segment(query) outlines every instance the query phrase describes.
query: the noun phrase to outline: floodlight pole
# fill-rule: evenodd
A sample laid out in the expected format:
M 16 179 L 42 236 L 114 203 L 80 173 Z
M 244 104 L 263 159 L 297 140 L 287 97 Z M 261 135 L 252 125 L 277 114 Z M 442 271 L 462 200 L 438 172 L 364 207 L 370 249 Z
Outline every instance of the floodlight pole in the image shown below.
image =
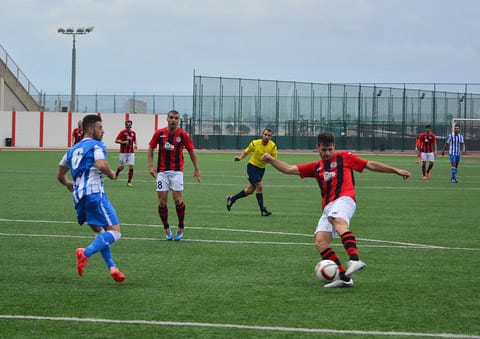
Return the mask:
M 75 34 L 72 35 L 73 38 L 72 55 L 72 60 L 71 81 L 71 87 L 70 106 L 70 112 L 75 112 L 76 104 L 76 57 Z
M 70 112 L 75 112 L 76 102 L 76 34 L 88 34 L 93 30 L 93 26 L 88 28 L 76 28 L 78 29 L 69 28 L 65 29 L 61 28 L 58 29 L 58 33 L 69 35 L 71 35 L 73 39 L 72 52 L 72 60 L 71 81 L 71 89 L 70 106 L 69 108 Z

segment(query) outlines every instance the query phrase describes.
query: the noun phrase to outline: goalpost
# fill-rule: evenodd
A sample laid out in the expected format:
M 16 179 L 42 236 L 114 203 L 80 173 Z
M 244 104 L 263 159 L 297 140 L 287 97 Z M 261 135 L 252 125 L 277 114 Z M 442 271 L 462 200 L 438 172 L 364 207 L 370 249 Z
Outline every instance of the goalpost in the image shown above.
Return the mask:
M 458 124 L 460 127 L 461 134 L 463 134 L 467 151 L 480 151 L 480 119 L 462 118 L 452 118 L 451 129 L 453 134 L 454 125 Z

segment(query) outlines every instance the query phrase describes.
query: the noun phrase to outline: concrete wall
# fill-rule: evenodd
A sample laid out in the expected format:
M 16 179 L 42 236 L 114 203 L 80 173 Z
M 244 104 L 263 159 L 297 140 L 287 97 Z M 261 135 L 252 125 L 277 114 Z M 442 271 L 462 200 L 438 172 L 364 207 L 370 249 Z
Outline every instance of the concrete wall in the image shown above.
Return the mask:
M 0 110 L 7 110 L 11 109 L 19 111 L 27 111 L 44 110 L 35 100 L 41 100 L 41 93 L 37 91 L 19 68 L 14 63 L 7 67 L 4 61 L 0 57 L 0 81 L 2 82 L 0 86 Z M 13 65 L 13 70 L 9 68 Z M 31 96 L 35 94 L 35 99 Z
M 21 148 L 60 149 L 65 149 L 71 146 L 71 133 L 73 128 L 77 127 L 77 121 L 82 119 L 85 115 L 94 113 L 36 112 L 32 112 L 0 111 L 0 147 L 6 147 L 6 138 L 12 138 L 12 147 Z M 132 129 L 137 133 L 137 142 L 139 149 L 146 149 L 154 131 L 167 125 L 166 114 L 112 114 L 101 114 L 105 132 L 103 140 L 110 150 L 118 149 L 119 145 L 114 142 L 116 136 L 120 130 L 124 128 L 124 121 L 129 119 L 133 121 L 133 125 Z
M 26 108 L 17 97 L 13 92 L 6 84 L 3 78 L 3 77 L 0 76 L 0 111 L 3 110 L 8 109 L 21 110 L 19 111 L 27 110 Z

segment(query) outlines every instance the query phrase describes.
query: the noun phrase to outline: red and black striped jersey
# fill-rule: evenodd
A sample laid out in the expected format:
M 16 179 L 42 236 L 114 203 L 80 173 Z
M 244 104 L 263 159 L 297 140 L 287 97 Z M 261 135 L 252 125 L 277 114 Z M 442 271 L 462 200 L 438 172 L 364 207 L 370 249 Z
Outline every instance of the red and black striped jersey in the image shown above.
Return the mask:
M 315 178 L 319 186 L 322 197 L 322 207 L 324 208 L 329 203 L 343 196 L 349 196 L 355 200 L 356 197 L 354 188 L 355 184 L 353 171 L 362 172 L 367 165 L 368 161 L 357 156 L 350 152 L 335 152 L 330 160 L 326 161 L 320 159 L 319 161 L 297 165 L 301 178 Z
M 74 138 L 73 144 L 75 145 L 76 144 L 83 139 L 84 135 L 84 132 L 82 128 L 75 128 L 72 132 L 72 138 Z
M 425 132 L 420 134 L 418 138 L 421 152 L 427 153 L 431 153 L 435 151 L 436 137 L 436 135 L 432 133 L 427 133 Z
M 149 147 L 154 149 L 159 145 L 158 153 L 157 168 L 157 172 L 170 171 L 184 171 L 184 162 L 183 151 L 184 147 L 188 151 L 194 150 L 194 146 L 190 136 L 186 131 L 178 127 L 174 133 L 169 133 L 168 128 L 164 127 L 156 131 L 149 143 Z
M 126 141 L 127 139 L 128 143 L 124 144 L 120 144 L 120 153 L 134 153 L 134 144 L 136 141 L 136 132 L 130 129 L 122 129 L 118 134 L 115 140 Z

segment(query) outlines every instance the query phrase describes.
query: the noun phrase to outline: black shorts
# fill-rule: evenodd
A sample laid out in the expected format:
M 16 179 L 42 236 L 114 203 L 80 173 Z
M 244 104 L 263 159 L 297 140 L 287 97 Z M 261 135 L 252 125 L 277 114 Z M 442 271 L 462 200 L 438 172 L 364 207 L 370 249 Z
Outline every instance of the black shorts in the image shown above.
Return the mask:
M 257 183 L 262 181 L 264 173 L 265 173 L 265 168 L 260 168 L 251 164 L 252 163 L 248 163 L 247 168 L 248 179 L 251 184 L 254 185 Z

